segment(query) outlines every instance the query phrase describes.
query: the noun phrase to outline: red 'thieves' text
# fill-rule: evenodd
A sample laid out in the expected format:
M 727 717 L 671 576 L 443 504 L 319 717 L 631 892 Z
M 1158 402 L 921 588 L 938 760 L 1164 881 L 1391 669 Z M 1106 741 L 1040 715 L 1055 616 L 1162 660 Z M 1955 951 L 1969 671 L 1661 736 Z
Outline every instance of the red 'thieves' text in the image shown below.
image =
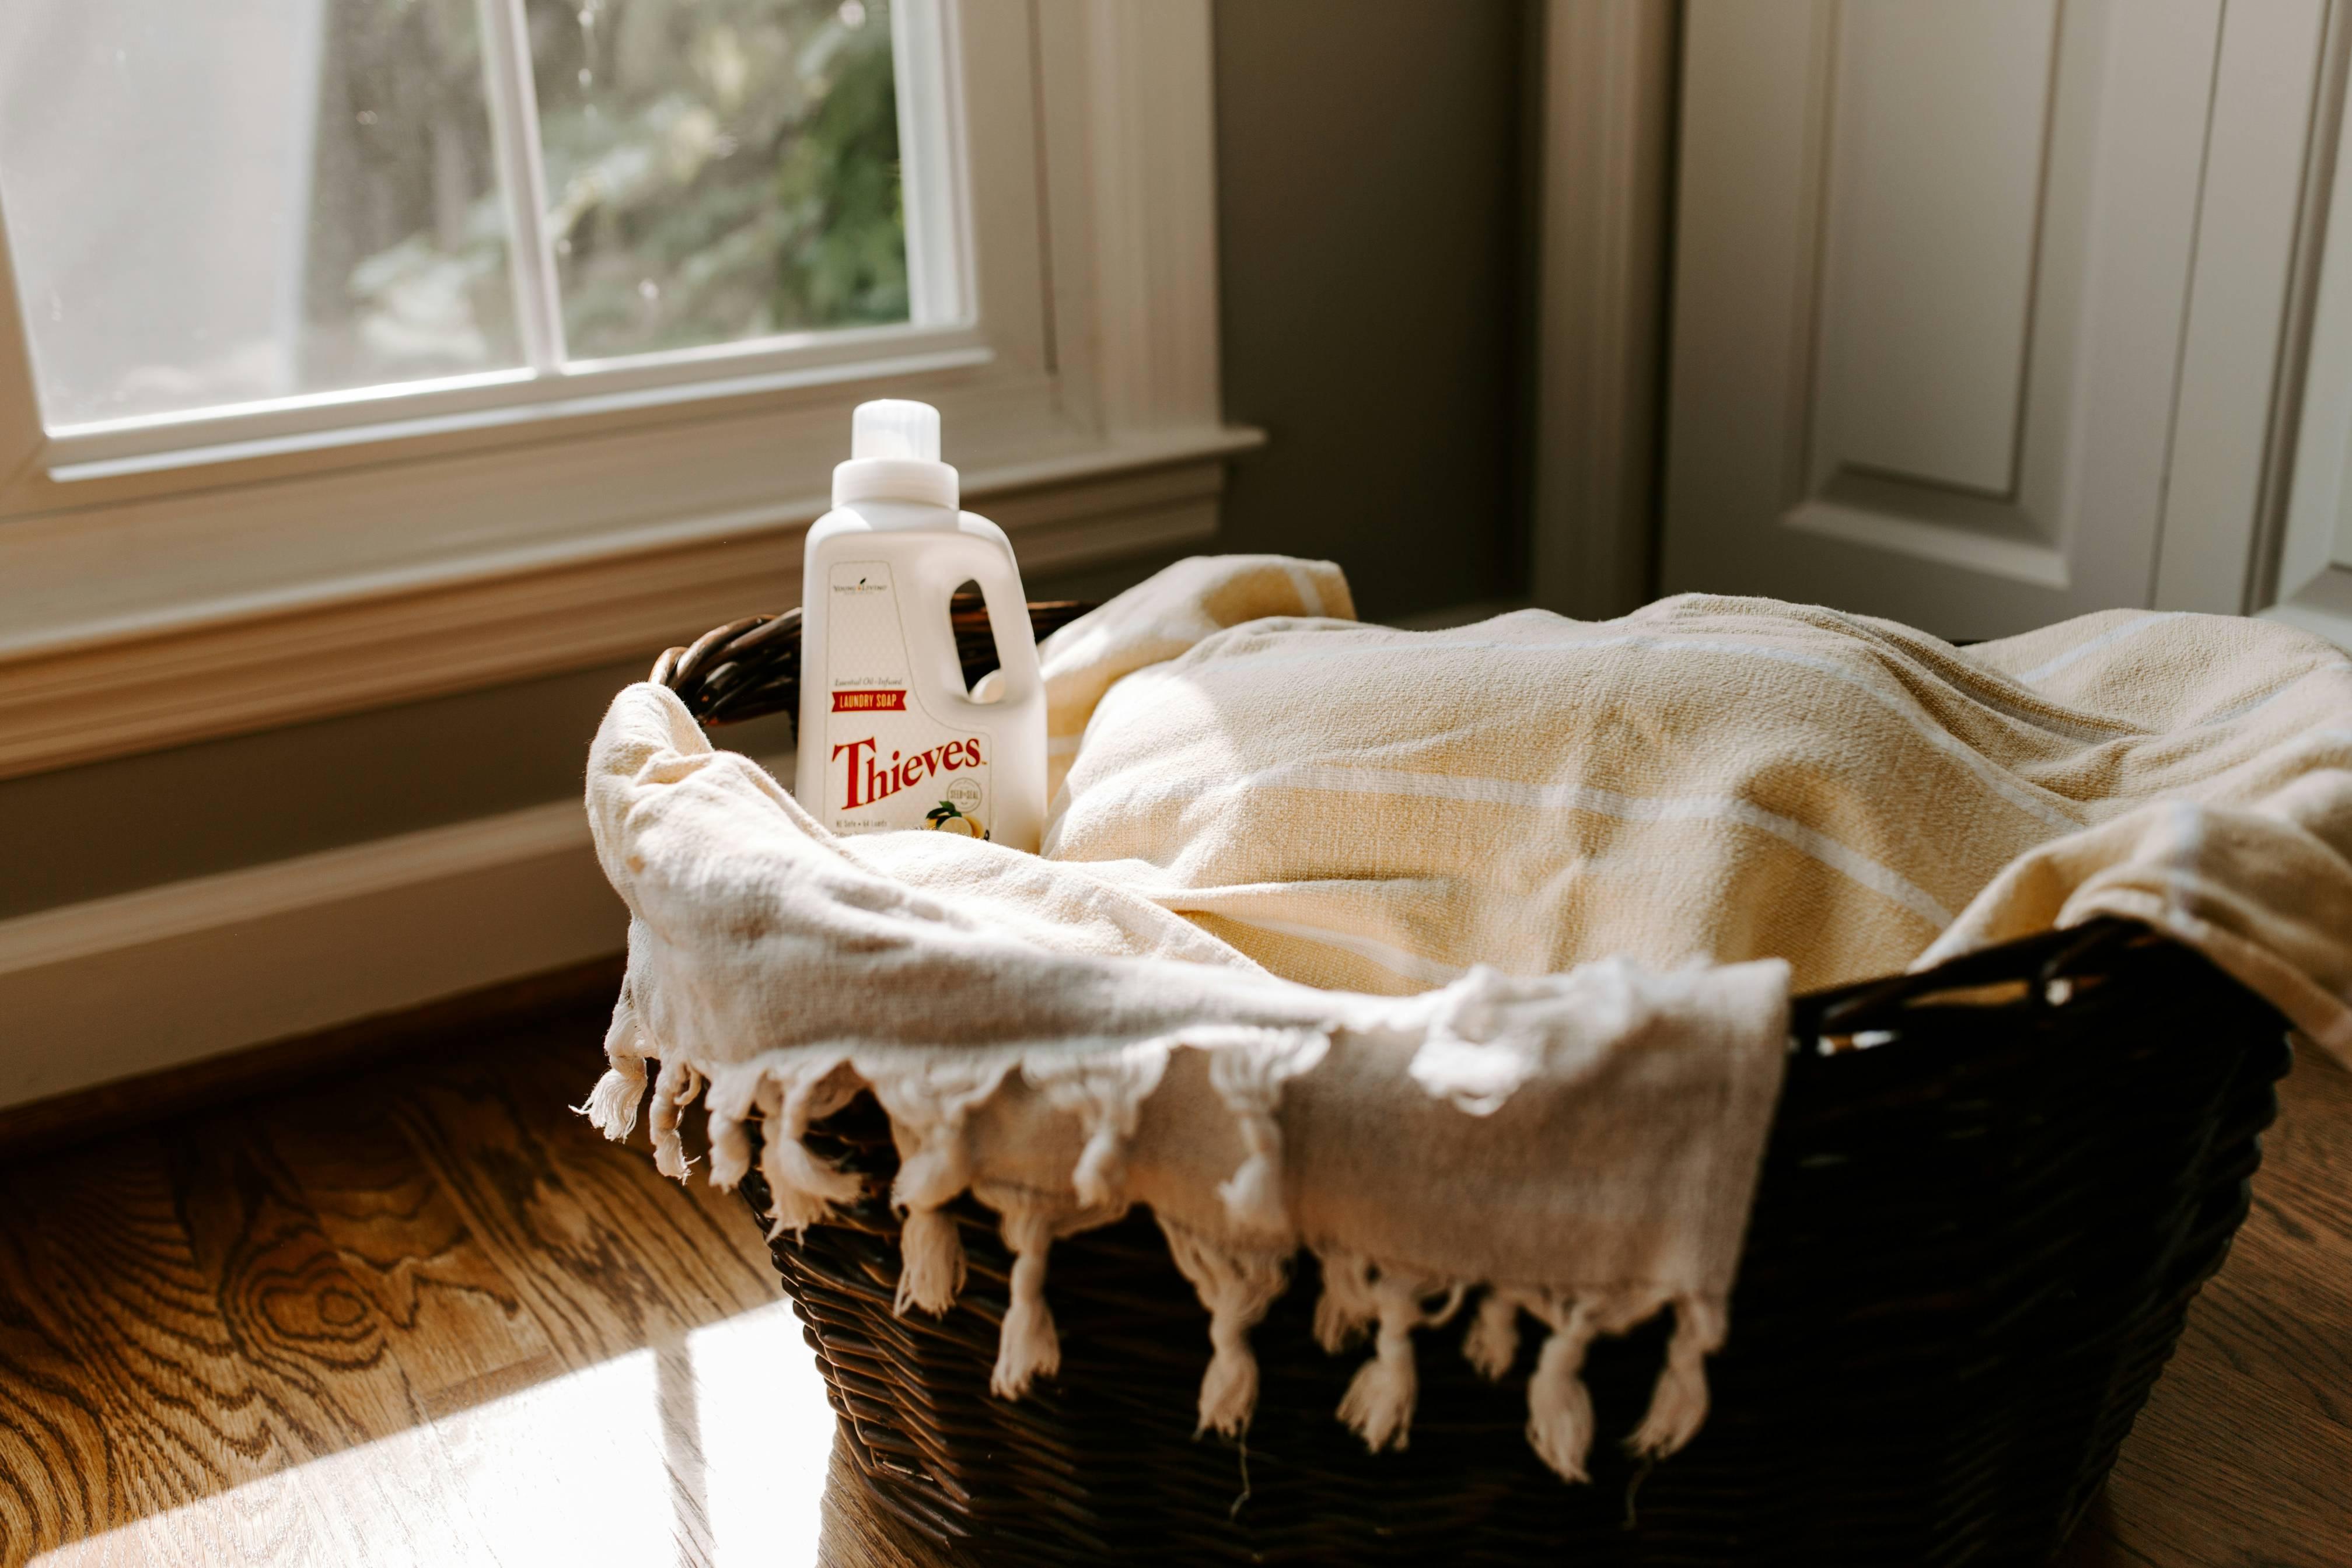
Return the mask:
M 832 758 L 840 762 L 845 756 L 846 795 L 841 810 L 855 810 L 896 794 L 938 774 L 980 766 L 984 763 L 978 737 L 950 742 L 908 757 L 894 750 L 887 766 L 878 764 L 878 743 L 870 737 L 833 747 Z

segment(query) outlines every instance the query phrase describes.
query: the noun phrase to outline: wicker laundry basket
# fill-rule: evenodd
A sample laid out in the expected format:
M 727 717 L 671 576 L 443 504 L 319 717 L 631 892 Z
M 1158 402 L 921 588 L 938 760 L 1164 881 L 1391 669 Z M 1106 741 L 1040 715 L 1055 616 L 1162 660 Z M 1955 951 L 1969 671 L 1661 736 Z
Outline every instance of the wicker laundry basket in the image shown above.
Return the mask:
M 1501 1387 L 1481 1381 L 1452 1345 L 1460 1329 L 1423 1332 L 1420 1396 L 1408 1450 L 1372 1455 L 1333 1416 L 1356 1358 L 1327 1356 L 1312 1341 L 1315 1265 L 1302 1256 L 1292 1288 L 1253 1334 L 1264 1382 L 1246 1444 L 1193 1437 L 1194 1400 L 1209 1352 L 1206 1318 L 1147 1216 L 1059 1242 L 1048 1287 L 1063 1345 L 1061 1376 L 1012 1404 L 987 1394 L 1011 1263 L 992 1215 L 965 1198 L 957 1209 L 971 1281 L 946 1317 L 893 1316 L 897 1222 L 879 1196 L 772 1252 L 818 1357 L 855 1469 L 884 1507 L 960 1557 L 1004 1563 L 1232 1563 L 1903 1565 L 2047 1563 L 2089 1503 L 2242 1218 L 2288 1048 L 2279 1016 L 2196 954 L 2126 923 L 2106 922 L 1975 954 L 1936 969 L 1805 996 L 1732 1302 L 1729 1343 L 1709 1364 L 1713 1414 L 1687 1450 L 1639 1468 L 1611 1441 L 1639 1420 L 1664 1346 L 1664 1323 L 1594 1345 L 1586 1367 L 1601 1431 L 1590 1485 L 1565 1485 L 1533 1456 L 1522 1433 L 1533 1343 Z M 736 622 L 665 656 L 654 673 L 710 722 L 794 708 L 798 614 Z M 818 1131 L 883 1192 L 897 1163 L 885 1118 L 863 1098 Z M 958 608 L 958 630 L 972 674 L 994 660 L 977 602 Z M 1084 607 L 1040 604 L 1032 611 L 1041 635 Z M 744 1193 L 761 1210 L 769 1197 L 754 1173 Z

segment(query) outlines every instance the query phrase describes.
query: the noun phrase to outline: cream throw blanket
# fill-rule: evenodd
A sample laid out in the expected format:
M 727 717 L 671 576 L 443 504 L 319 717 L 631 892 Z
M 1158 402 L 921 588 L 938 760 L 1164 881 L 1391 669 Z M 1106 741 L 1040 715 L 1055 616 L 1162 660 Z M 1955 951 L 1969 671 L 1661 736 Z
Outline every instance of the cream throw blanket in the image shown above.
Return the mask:
M 602 864 L 631 910 L 628 970 L 589 1113 L 614 1137 L 634 1125 L 650 1058 L 661 1062 L 650 1115 L 657 1165 L 685 1178 L 680 1112 L 699 1095 L 708 1105 L 711 1181 L 731 1186 L 750 1167 L 746 1121 L 758 1117 L 776 1226 L 803 1228 L 861 1190 L 802 1144 L 808 1126 L 869 1088 L 891 1119 L 902 1164 L 890 1197 L 904 1214 L 898 1310 L 949 1311 L 964 1278 L 960 1240 L 940 1207 L 967 1190 L 1001 1213 L 1015 1266 L 992 1387 L 1011 1398 L 1059 1362 L 1045 1284 L 1050 1242 L 1148 1203 L 1212 1319 L 1198 1416 L 1202 1429 L 1239 1432 L 1254 1407 L 1257 1374 L 1245 1334 L 1285 1287 L 1289 1259 L 1305 1243 L 1323 1263 L 1317 1333 L 1332 1351 L 1369 1330 L 1376 1343 L 1339 1411 L 1375 1448 L 1406 1443 L 1416 1386 L 1412 1330 L 1444 1321 L 1482 1286 L 1467 1353 L 1495 1376 L 1513 1363 L 1522 1312 L 1550 1330 L 1529 1393 L 1530 1440 L 1562 1476 L 1582 1477 L 1593 1416 L 1578 1373 L 1588 1341 L 1675 1308 L 1676 1330 L 1636 1448 L 1665 1455 L 1689 1440 L 1706 1409 L 1702 1357 L 1721 1343 L 1729 1289 L 1785 1051 L 1786 966 L 1777 960 L 1663 975 L 1618 959 L 1564 975 L 1513 978 L 1481 967 L 1446 988 L 1404 998 L 1323 991 L 1273 976 L 1177 916 L 1076 868 L 961 837 L 919 832 L 835 839 L 747 758 L 712 750 L 673 693 L 641 684 L 617 696 L 592 751 L 588 805 Z
M 1337 569 L 1267 557 L 1186 561 L 1061 632 L 1045 649 L 1059 788 L 1045 859 L 940 833 L 835 839 L 748 758 L 712 749 L 673 694 L 641 685 L 616 696 L 592 751 L 587 800 L 602 864 L 632 912 L 628 973 L 589 1113 L 614 1136 L 632 1126 L 652 1061 L 656 1160 L 683 1178 L 682 1109 L 705 1099 L 714 1183 L 743 1176 L 755 1117 L 778 1227 L 804 1228 L 860 1190 L 802 1144 L 808 1125 L 869 1088 L 890 1116 L 901 1155 L 902 1310 L 948 1311 L 963 1278 L 960 1243 L 939 1207 L 967 1190 L 1001 1213 L 1015 1264 L 994 1386 L 1013 1397 L 1058 1360 L 1045 1283 L 1051 1240 L 1148 1203 L 1211 1316 L 1201 1426 L 1239 1431 L 1255 1399 L 1247 1330 L 1271 1304 L 1300 1245 L 1322 1261 L 1318 1333 L 1334 1350 L 1368 1329 L 1375 1340 L 1339 1412 L 1376 1448 L 1406 1441 L 1414 1396 L 1412 1333 L 1478 1297 L 1464 1349 L 1493 1375 L 1511 1364 L 1524 1315 L 1549 1331 L 1528 1391 L 1530 1441 L 1562 1476 L 1583 1475 L 1592 1416 L 1579 1375 L 1587 1343 L 1673 1306 L 1676 1330 L 1636 1448 L 1670 1454 L 1696 1431 L 1783 1058 L 1789 965 L 1808 984 L 1898 968 L 1918 957 L 2111 910 L 2150 921 L 2201 946 L 2316 1037 L 2344 1049 L 2352 956 L 2352 669 L 2325 644 L 2252 622 L 2106 615 L 1965 653 L 1895 626 L 1762 601 L 1680 599 L 1601 626 L 1527 612 L 1457 632 L 1412 634 L 1355 625 Z
M 1224 557 L 1184 562 L 1064 630 L 1045 645 L 1055 744 L 1073 754 L 1044 850 L 1186 917 L 1275 972 L 1320 986 L 1402 994 L 1448 982 L 1476 963 L 1539 975 L 1620 953 L 1654 964 L 1785 957 L 1801 989 L 1928 965 L 1976 946 L 2112 913 L 2144 921 L 2200 948 L 2337 1054 L 2352 1059 L 2352 667 L 2335 646 L 2284 625 L 2234 618 L 2112 611 L 1965 650 L 1891 622 L 1766 601 L 1683 595 L 1610 622 L 1582 624 L 1529 610 L 1450 632 L 1406 632 L 1346 621 L 1344 583 L 1330 565 Z

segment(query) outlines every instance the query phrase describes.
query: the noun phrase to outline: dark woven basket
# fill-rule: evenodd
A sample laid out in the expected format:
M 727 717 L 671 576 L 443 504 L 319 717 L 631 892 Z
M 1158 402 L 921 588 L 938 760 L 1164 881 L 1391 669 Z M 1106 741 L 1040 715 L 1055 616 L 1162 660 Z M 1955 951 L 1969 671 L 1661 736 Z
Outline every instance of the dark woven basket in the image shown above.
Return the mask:
M 1062 1374 L 1014 1404 L 987 1394 L 1011 1263 L 992 1215 L 965 1199 L 956 1207 L 971 1281 L 946 1317 L 893 1316 L 898 1224 L 880 1197 L 772 1250 L 818 1357 L 854 1467 L 883 1507 L 956 1554 L 994 1563 L 1234 1563 L 1898 1565 L 2048 1563 L 2093 1497 L 2240 1221 L 2288 1051 L 2280 1017 L 2193 952 L 2117 921 L 1989 949 L 1941 967 L 1800 998 L 1793 1049 L 1730 1309 L 1730 1340 L 1709 1363 L 1713 1413 L 1687 1450 L 1638 1468 L 1612 1442 L 1639 1421 L 1663 1351 L 1664 1323 L 1594 1345 L 1585 1367 L 1601 1430 L 1590 1485 L 1567 1486 L 1533 1457 L 1523 1433 L 1535 1338 L 1500 1387 L 1478 1379 L 1458 1351 L 1461 1327 L 1419 1333 L 1420 1397 L 1407 1451 L 1371 1455 L 1333 1416 L 1360 1354 L 1328 1357 L 1312 1341 L 1313 1262 L 1254 1333 L 1263 1387 L 1245 1445 L 1192 1437 L 1196 1392 L 1209 1356 L 1206 1316 L 1145 1215 L 1056 1244 L 1047 1288 L 1062 1342 Z M 797 641 L 783 621 L 740 622 L 665 656 L 657 673 L 715 720 L 791 707 Z M 897 1164 L 886 1122 L 863 1098 L 816 1134 L 879 1195 Z M 986 667 L 985 623 L 965 608 L 967 661 Z M 1081 607 L 1039 608 L 1041 632 Z M 743 1190 L 757 1209 L 769 1200 L 755 1173 Z

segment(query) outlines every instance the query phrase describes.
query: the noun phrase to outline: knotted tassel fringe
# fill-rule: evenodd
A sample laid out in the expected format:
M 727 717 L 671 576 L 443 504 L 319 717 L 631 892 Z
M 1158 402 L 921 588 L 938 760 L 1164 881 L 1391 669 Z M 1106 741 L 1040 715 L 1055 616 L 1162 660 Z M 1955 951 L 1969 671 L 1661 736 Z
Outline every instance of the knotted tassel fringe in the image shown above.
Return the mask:
M 1212 1431 L 1229 1437 L 1246 1431 L 1258 1392 L 1258 1366 L 1246 1337 L 1287 1284 L 1286 1255 L 1279 1251 L 1234 1252 L 1219 1247 L 1162 1218 L 1160 1223 L 1173 1260 L 1193 1285 L 1203 1306 L 1211 1312 L 1212 1359 L 1202 1384 L 1196 1435 Z
M 751 1157 L 749 1134 L 740 1115 L 720 1109 L 714 1091 L 707 1115 L 707 1132 L 710 1145 L 709 1184 L 719 1190 L 733 1190 L 749 1172 Z
M 865 1192 L 861 1178 L 816 1157 L 804 1143 L 815 1100 L 826 1092 L 830 1066 L 803 1071 L 782 1082 L 763 1079 L 756 1092 L 756 1101 L 762 1116 L 761 1169 L 772 1195 L 770 1239 L 789 1230 L 798 1234 L 831 1218 L 836 1206 L 856 1201 Z M 715 1105 L 711 1118 L 714 1148 L 712 1180 L 719 1180 L 719 1114 Z
M 646 1084 L 643 1059 L 625 1058 L 603 1073 L 584 1105 L 578 1108 L 606 1138 L 617 1141 L 626 1138 L 633 1130 Z
M 1705 1357 L 1722 1344 L 1725 1334 L 1725 1314 L 1721 1302 L 1686 1293 L 1674 1298 L 1676 1323 L 1647 1414 L 1627 1442 L 1630 1451 L 1648 1458 L 1663 1458 L 1679 1451 L 1696 1433 L 1707 1415 L 1709 1401 L 1704 1366 Z
M 1357 1340 L 1374 1322 L 1379 1307 L 1372 1290 L 1370 1260 L 1360 1255 L 1334 1249 L 1318 1252 L 1323 1287 L 1315 1311 L 1314 1332 L 1318 1343 L 1327 1353 L 1337 1354 Z
M 901 1317 L 912 1307 L 938 1316 L 951 1308 L 965 1281 L 967 1262 L 955 1219 L 937 1208 L 909 1210 L 903 1218 L 900 1239 L 901 1272 L 894 1302 L 894 1312 Z
M 1108 1121 L 1093 1126 L 1073 1174 L 1073 1185 L 1079 1202 L 1089 1207 L 1116 1207 L 1121 1206 L 1126 1176 L 1126 1134 Z
M 1171 1041 L 1153 1041 L 1125 1048 L 1106 1059 L 1046 1059 L 1024 1063 L 1024 1077 L 1057 1109 L 1076 1116 L 1087 1130 L 1087 1140 L 1072 1175 L 1072 1185 L 1081 1206 L 1112 1211 L 1125 1207 L 1127 1146 L 1136 1131 L 1142 1102 L 1159 1086 L 1171 1053 Z
M 1243 1163 L 1218 1189 L 1230 1222 L 1239 1230 L 1271 1236 L 1290 1234 L 1284 1188 L 1283 1139 L 1276 1115 L 1286 1082 L 1318 1063 L 1328 1049 L 1328 1033 L 1245 1030 L 1238 1040 L 1215 1040 L 1210 1065 L 1210 1081 L 1233 1115 L 1246 1153 Z
M 1383 1272 L 1371 1288 L 1379 1309 L 1374 1356 L 1359 1369 L 1339 1407 L 1339 1417 L 1363 1438 L 1373 1453 L 1390 1447 L 1404 1450 L 1417 1398 L 1417 1369 L 1411 1332 L 1418 1326 L 1444 1324 L 1460 1306 L 1465 1291 L 1459 1284 L 1451 1288 L 1444 1306 L 1425 1312 L 1421 1301 L 1436 1288 L 1431 1281 Z
M 971 1185 L 971 1163 L 965 1124 L 970 1113 L 994 1094 L 1014 1064 L 1011 1058 L 926 1061 L 910 1071 L 911 1059 L 902 1051 L 854 1052 L 846 1059 L 856 1078 L 870 1088 L 890 1120 L 903 1162 L 892 1187 L 891 1205 L 901 1218 L 901 1271 L 894 1309 L 901 1316 L 912 1306 L 937 1315 L 950 1309 L 965 1281 L 966 1261 L 955 1221 L 940 1210 Z
M 1579 1482 L 1590 1479 L 1586 1466 L 1594 1430 L 1594 1416 L 1589 1391 L 1580 1377 L 1581 1364 L 1597 1328 L 1596 1316 L 1589 1305 L 1577 1301 L 1563 1307 L 1553 1301 L 1538 1309 L 1553 1329 L 1543 1343 L 1528 1389 L 1529 1417 L 1526 1436 L 1539 1457 L 1567 1481 Z
M 682 1112 L 698 1094 L 704 1082 L 700 1074 L 680 1059 L 666 1060 L 656 1081 L 648 1120 L 655 1164 L 658 1173 L 682 1182 L 688 1178 L 689 1162 L 685 1155 L 678 1124 Z
M 1464 1343 L 1465 1358 L 1488 1381 L 1498 1381 L 1508 1373 L 1517 1361 L 1519 1346 L 1518 1317 L 1522 1301 L 1517 1293 L 1499 1288 L 1490 1288 L 1482 1299 Z
M 1286 1228 L 1287 1219 L 1281 1176 L 1281 1135 L 1271 1115 L 1244 1114 L 1236 1123 L 1248 1152 L 1244 1163 L 1218 1189 L 1230 1220 L 1240 1230 L 1278 1234 Z
M 1006 1245 L 1015 1255 L 1010 1279 L 1010 1301 L 1001 1332 L 999 1352 L 991 1380 L 991 1392 L 1001 1398 L 1018 1399 L 1038 1375 L 1053 1376 L 1059 1367 L 1058 1336 L 1044 1295 L 1047 1255 L 1053 1239 L 1053 1220 L 1043 1209 L 1019 1208 L 1006 1211 L 1002 1227 Z
M 610 1069 L 598 1081 L 585 1104 L 579 1108 L 609 1140 L 621 1141 L 634 1129 L 646 1082 L 645 1058 L 640 1048 L 632 992 L 625 979 L 605 1036 L 604 1048 Z
M 902 1217 L 900 1244 L 902 1269 L 893 1310 L 902 1317 L 910 1306 L 939 1316 L 950 1309 L 966 1278 L 966 1259 L 955 1221 L 941 1207 L 962 1191 L 970 1177 L 969 1154 L 961 1121 L 936 1125 L 921 1148 L 900 1166 L 891 1199 Z

